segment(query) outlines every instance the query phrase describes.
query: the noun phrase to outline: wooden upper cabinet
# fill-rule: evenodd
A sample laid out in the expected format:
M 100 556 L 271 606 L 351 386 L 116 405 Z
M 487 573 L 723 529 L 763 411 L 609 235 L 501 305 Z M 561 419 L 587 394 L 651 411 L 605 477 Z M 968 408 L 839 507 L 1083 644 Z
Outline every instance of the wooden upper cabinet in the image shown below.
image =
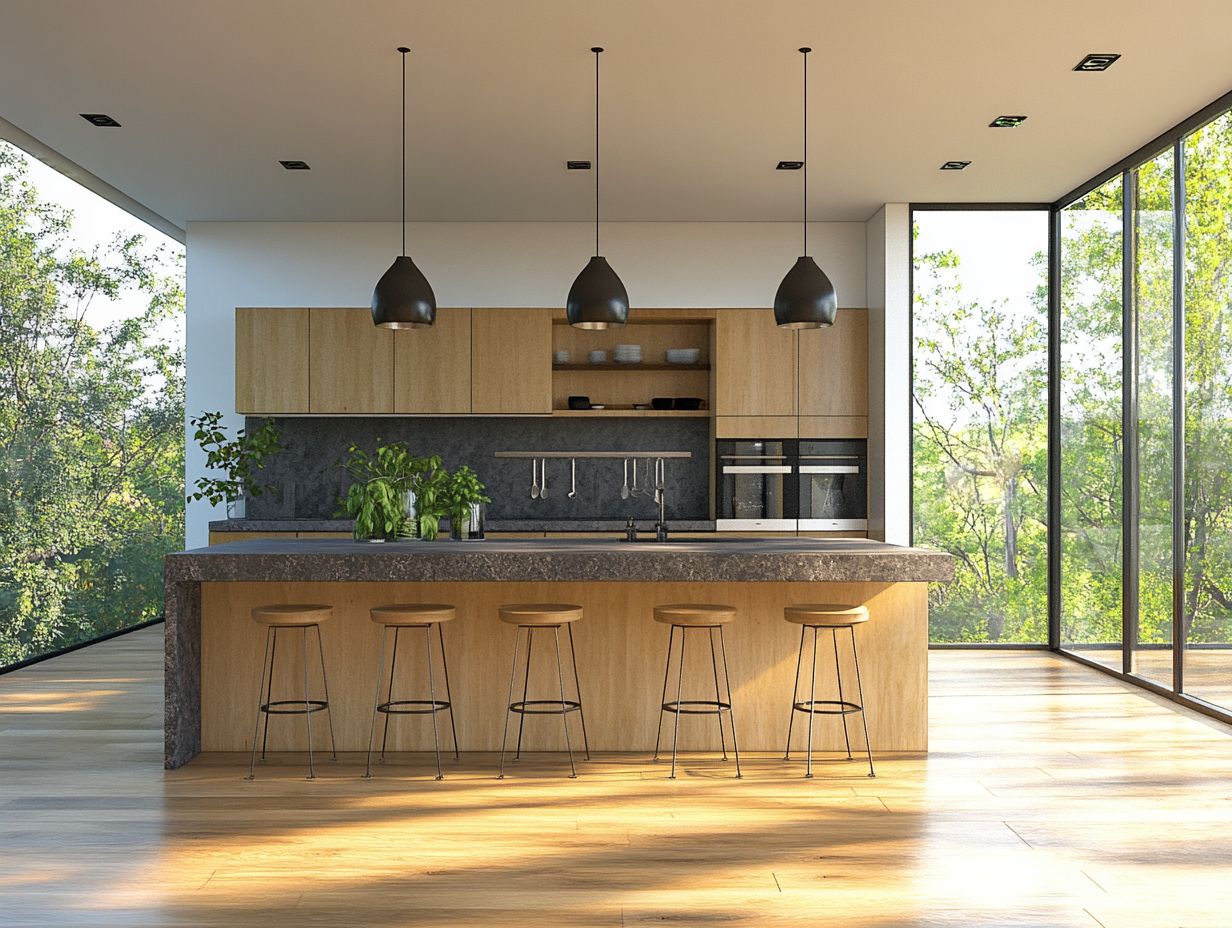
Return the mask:
M 369 309 L 315 309 L 310 310 L 310 412 L 316 414 L 388 414 L 394 411 L 393 393 L 394 335 L 392 330 L 374 326 Z
M 289 308 L 236 308 L 235 313 L 235 410 L 241 414 L 301 414 L 310 412 L 309 364 L 310 352 L 309 310 Z
M 552 410 L 551 327 L 552 311 L 545 309 L 474 309 L 471 313 L 471 411 L 475 414 L 523 414 L 550 415 Z
M 828 329 L 806 330 L 799 333 L 799 415 L 806 416 L 862 417 L 868 415 L 868 312 L 864 309 L 843 309 L 838 312 L 835 324 Z
M 771 309 L 751 310 L 720 310 L 716 312 L 714 410 L 716 416 L 797 416 L 797 335 L 794 330 L 777 328 Z
M 435 323 L 431 328 L 398 330 L 394 331 L 393 411 L 398 414 L 466 414 L 471 412 L 471 309 L 438 309 Z

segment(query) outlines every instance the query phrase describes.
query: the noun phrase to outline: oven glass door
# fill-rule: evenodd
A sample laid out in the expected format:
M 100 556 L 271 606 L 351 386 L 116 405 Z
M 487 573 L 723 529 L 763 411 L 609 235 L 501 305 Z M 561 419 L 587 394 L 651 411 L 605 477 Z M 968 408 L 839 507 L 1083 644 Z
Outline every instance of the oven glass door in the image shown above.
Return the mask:
M 867 530 L 867 490 L 866 459 L 862 449 L 849 442 L 801 442 L 798 470 L 799 515 L 801 529 L 828 530 Z
M 743 442 L 725 441 L 720 443 L 718 467 L 719 484 L 717 517 L 723 529 L 796 530 L 794 472 L 783 442 Z

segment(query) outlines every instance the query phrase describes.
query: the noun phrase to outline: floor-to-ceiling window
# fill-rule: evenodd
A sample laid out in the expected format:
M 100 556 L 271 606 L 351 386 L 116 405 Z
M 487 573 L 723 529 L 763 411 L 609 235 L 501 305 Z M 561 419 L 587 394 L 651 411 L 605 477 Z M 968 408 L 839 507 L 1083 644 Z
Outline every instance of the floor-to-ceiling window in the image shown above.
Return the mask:
M 0 143 L 0 668 L 158 617 L 161 611 L 162 555 L 183 543 L 182 247 L 7 143 Z
M 915 543 L 948 551 L 956 557 L 956 581 L 932 588 L 930 607 L 930 637 L 935 643 L 1047 643 L 1047 321 L 1048 215 L 1046 210 L 917 210 L 913 212 L 913 521 Z

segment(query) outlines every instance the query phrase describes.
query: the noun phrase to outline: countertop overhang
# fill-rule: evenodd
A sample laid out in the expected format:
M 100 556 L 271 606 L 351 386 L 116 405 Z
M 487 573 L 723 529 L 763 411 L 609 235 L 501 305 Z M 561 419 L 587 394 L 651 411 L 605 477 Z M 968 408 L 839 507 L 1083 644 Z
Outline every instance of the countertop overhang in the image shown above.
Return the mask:
M 458 542 L 446 540 L 376 544 L 343 539 L 257 539 L 169 554 L 164 561 L 167 582 L 381 582 L 615 582 L 948 582 L 954 575 L 953 559 L 945 552 L 891 545 L 862 539 L 758 538 L 716 538 L 633 543 L 604 539 L 510 539 Z

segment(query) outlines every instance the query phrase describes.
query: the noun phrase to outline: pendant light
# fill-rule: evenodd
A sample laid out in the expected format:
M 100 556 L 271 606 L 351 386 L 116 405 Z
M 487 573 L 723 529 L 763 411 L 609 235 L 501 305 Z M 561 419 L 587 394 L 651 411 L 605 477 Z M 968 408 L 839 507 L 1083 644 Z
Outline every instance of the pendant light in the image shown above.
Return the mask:
M 605 50 L 601 47 L 592 47 L 595 57 L 595 254 L 573 282 L 568 295 L 566 309 L 569 325 L 583 329 L 599 330 L 626 324 L 629 310 L 628 296 L 623 283 L 600 253 L 599 240 L 599 54 Z
M 374 324 L 380 327 L 393 329 L 431 327 L 436 318 L 436 299 L 430 284 L 406 252 L 406 57 L 410 48 L 398 47 L 402 60 L 402 252 L 377 283 L 373 293 L 371 308 Z
M 808 157 L 807 56 L 812 48 L 804 47 L 799 49 L 804 58 L 804 86 L 803 239 L 804 253 L 787 273 L 780 284 L 773 303 L 776 323 L 780 328 L 805 329 L 828 327 L 834 324 L 837 311 L 837 297 L 833 284 L 812 258 L 808 256 L 807 236 L 808 174 Z

